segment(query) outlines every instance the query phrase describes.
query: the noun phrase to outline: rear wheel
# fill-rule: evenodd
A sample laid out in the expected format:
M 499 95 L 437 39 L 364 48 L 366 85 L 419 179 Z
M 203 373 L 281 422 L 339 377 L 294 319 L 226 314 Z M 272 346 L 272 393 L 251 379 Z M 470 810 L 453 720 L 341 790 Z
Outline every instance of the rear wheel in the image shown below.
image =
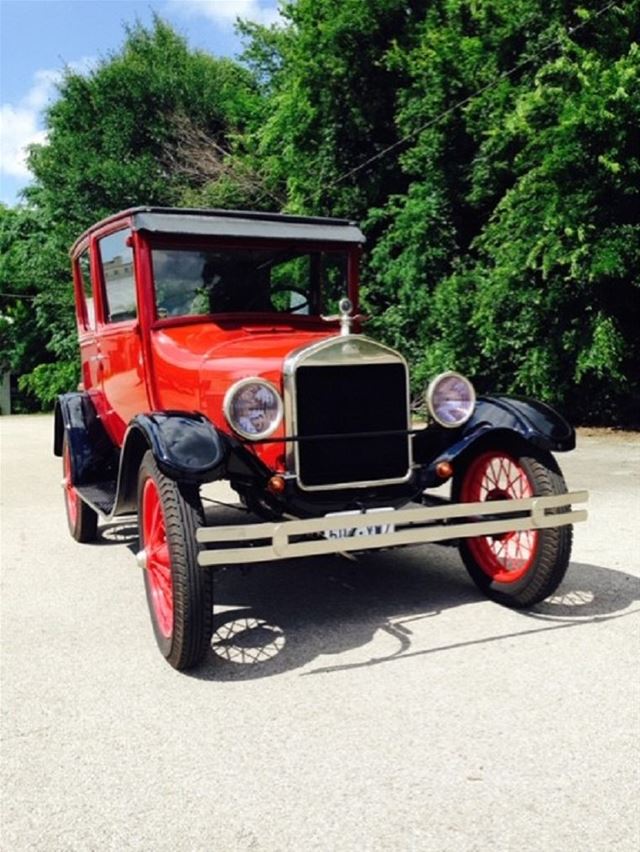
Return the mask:
M 63 462 L 63 481 L 64 497 L 68 526 L 71 536 L 80 543 L 86 543 L 95 541 L 97 534 L 97 525 L 98 517 L 96 511 L 83 501 L 72 482 L 72 469 L 70 449 L 66 435 L 63 442 L 62 458 Z
M 556 528 L 524 530 L 460 540 L 460 553 L 470 575 L 478 587 L 489 597 L 502 604 L 515 608 L 528 608 L 541 601 L 553 593 L 564 577 L 569 561 L 572 538 L 571 525 Z M 561 494 L 567 491 L 563 477 L 551 453 L 517 444 L 507 449 L 489 448 L 469 459 L 454 478 L 453 495 L 456 502 L 478 502 L 515 499 Z
M 163 475 L 158 468 L 151 452 L 147 452 L 140 467 L 138 487 L 139 546 L 138 561 L 143 566 L 146 594 L 152 623 L 157 643 L 163 655 L 173 667 L 180 670 L 189 668 L 199 663 L 207 652 L 212 632 L 213 605 L 211 572 L 201 569 L 197 562 L 198 546 L 196 540 L 196 531 L 203 522 L 202 509 L 197 488 L 193 486 L 183 486 Z

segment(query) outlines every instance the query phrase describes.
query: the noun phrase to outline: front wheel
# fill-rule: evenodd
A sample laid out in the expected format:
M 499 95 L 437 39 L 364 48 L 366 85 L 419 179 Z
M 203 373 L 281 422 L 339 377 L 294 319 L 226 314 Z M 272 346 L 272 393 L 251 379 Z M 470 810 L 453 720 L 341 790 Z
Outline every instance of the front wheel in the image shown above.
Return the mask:
M 140 468 L 138 484 L 139 551 L 138 562 L 143 567 L 146 595 L 155 636 L 160 652 L 174 668 L 181 670 L 196 666 L 207 652 L 212 633 L 213 606 L 211 572 L 201 569 L 197 562 L 198 546 L 196 540 L 196 531 L 203 522 L 202 508 L 196 486 L 181 486 L 163 474 L 158 468 L 151 452 L 147 452 Z
M 564 578 L 569 561 L 572 538 L 571 525 L 553 528 L 524 530 L 460 540 L 460 554 L 473 581 L 490 598 L 506 606 L 523 609 L 533 606 L 553 593 Z M 516 445 L 507 449 L 489 448 L 468 459 L 454 478 L 453 497 L 456 502 L 478 502 L 546 496 L 566 493 L 567 488 L 559 468 L 550 453 L 527 446 Z

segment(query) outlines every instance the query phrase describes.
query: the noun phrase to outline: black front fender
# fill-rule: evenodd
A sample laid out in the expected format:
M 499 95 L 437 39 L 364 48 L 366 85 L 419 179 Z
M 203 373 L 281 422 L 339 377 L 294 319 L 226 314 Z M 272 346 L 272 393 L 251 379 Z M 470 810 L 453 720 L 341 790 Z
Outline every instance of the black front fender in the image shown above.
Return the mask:
M 442 483 L 435 473 L 436 465 L 441 462 L 453 462 L 474 447 L 491 442 L 506 447 L 515 439 L 529 443 L 534 447 L 556 452 L 570 451 L 575 448 L 575 431 L 565 419 L 551 407 L 539 401 L 521 397 L 499 396 L 479 397 L 472 418 L 462 427 L 451 431 L 433 426 L 425 431 L 424 446 L 420 448 L 419 462 L 427 462 L 422 477 L 426 487 L 433 487 Z M 430 442 L 431 452 L 426 441 Z
M 200 414 L 179 412 L 165 412 L 139 415 L 131 422 L 127 435 L 133 430 L 141 431 L 147 439 L 160 470 L 171 479 L 194 482 L 216 481 L 222 475 L 229 450 L 228 442 L 225 436 L 219 432 L 207 418 Z
M 493 396 L 479 398 L 473 415 L 464 428 L 465 435 L 481 431 L 504 429 L 515 433 L 535 446 L 546 450 L 558 452 L 569 451 L 575 448 L 575 430 L 558 412 L 543 402 L 523 397 Z
M 179 412 L 165 412 L 139 415 L 130 422 L 122 447 L 118 477 L 116 505 L 114 515 L 136 510 L 138 469 L 146 451 L 151 450 L 158 466 L 165 475 L 176 481 L 198 484 L 217 480 L 225 476 L 229 447 L 228 440 L 224 434 L 220 433 L 206 417 L 197 413 Z

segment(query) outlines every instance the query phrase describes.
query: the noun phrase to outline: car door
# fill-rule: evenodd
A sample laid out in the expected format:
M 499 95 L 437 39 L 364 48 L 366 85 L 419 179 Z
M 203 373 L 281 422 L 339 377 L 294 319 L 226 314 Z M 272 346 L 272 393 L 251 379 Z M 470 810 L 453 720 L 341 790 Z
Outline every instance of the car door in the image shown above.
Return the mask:
M 97 238 L 97 250 L 102 288 L 102 303 L 98 325 L 99 331 L 99 357 L 102 391 L 106 408 L 103 417 L 104 424 L 112 439 L 121 445 L 129 422 L 135 415 L 149 410 L 140 330 L 136 300 L 136 287 L 133 252 L 129 229 L 121 229 Z

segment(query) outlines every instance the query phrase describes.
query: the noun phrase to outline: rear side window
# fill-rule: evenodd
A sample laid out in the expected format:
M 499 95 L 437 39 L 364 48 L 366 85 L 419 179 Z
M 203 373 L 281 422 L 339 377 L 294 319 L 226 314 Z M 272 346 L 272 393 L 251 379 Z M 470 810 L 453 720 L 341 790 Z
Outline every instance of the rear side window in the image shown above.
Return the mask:
M 133 266 L 133 251 L 126 243 L 130 232 L 123 230 L 109 235 L 99 240 L 99 245 L 105 291 L 105 320 L 110 323 L 136 319 L 137 314 L 134 275 Z
M 90 265 L 89 252 L 87 248 L 79 257 L 77 262 L 81 281 L 85 307 L 85 327 L 89 329 L 95 329 L 95 307 L 91 282 Z

